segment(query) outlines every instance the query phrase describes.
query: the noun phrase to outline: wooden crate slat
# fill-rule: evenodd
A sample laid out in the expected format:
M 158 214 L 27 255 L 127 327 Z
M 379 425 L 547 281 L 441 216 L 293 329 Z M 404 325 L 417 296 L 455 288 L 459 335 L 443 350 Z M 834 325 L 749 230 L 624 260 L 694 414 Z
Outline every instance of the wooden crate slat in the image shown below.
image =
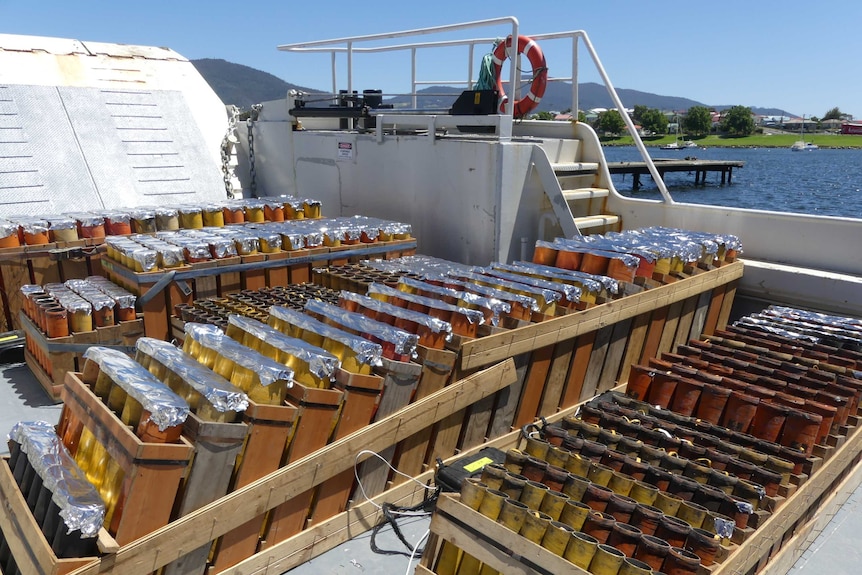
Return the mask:
M 712 291 L 708 311 L 703 330 L 703 335 L 712 335 L 717 327 L 718 325 L 718 319 L 721 312 L 723 301 L 727 285 L 723 286 L 717 286 Z
M 292 405 L 270 405 L 260 404 L 250 401 L 249 408 L 243 413 L 243 421 L 248 427 L 247 438 L 242 454 L 242 458 L 234 473 L 233 490 L 240 490 L 277 469 L 283 460 L 285 450 L 292 434 L 299 409 Z M 222 554 L 222 561 L 227 562 L 234 559 L 232 547 L 236 546 L 236 559 L 241 560 L 246 554 L 246 550 L 256 543 L 262 521 L 262 517 L 255 517 L 231 529 L 219 543 L 219 550 Z M 209 545 L 208 541 L 202 545 Z
M 183 434 L 194 447 L 195 453 L 188 476 L 184 482 L 177 511 L 178 516 L 186 515 L 223 496 L 228 492 L 236 458 L 243 446 L 249 427 L 243 422 L 229 423 L 206 422 L 191 412 L 184 425 Z M 206 544 L 180 558 L 165 567 L 164 575 L 201 575 L 206 567 L 211 545 Z
M 627 345 L 633 319 L 627 319 L 621 321 L 614 325 L 610 341 L 608 345 L 603 368 L 598 383 L 597 390 L 598 394 L 616 386 L 619 379 L 619 373 L 621 366 L 621 361 Z
M 632 364 L 637 364 L 642 353 L 644 343 L 649 324 L 649 319 L 648 314 L 641 314 L 633 318 L 627 343 L 625 353 L 620 366 L 620 372 L 618 376 L 618 381 L 623 382 L 628 380 L 629 375 Z
M 529 363 L 530 354 L 522 354 L 513 358 L 516 370 L 516 379 L 513 384 L 498 391 L 494 396 L 493 418 L 489 427 L 488 434 L 490 439 L 494 439 L 510 432 L 513 427 L 514 416 L 524 384 Z
M 384 384 L 383 378 L 376 375 L 364 375 L 352 374 L 339 369 L 336 376 L 336 385 L 344 394 L 344 403 L 334 439 L 338 440 L 361 429 L 371 423 L 372 417 L 377 407 Z M 314 506 L 309 519 L 309 525 L 319 523 L 345 510 L 354 484 L 354 474 L 350 468 L 321 484 L 317 489 Z
M 548 345 L 535 350 L 532 354 L 530 364 L 513 425 L 517 428 L 534 421 L 538 411 L 542 391 L 550 369 L 555 345 Z
M 418 350 L 418 361 L 423 367 L 413 400 L 419 400 L 443 388 L 449 382 L 458 354 L 449 350 L 438 350 L 419 345 Z M 396 451 L 395 465 L 398 470 L 411 477 L 417 475 L 423 471 L 424 465 L 429 462 L 426 458 L 433 430 L 427 427 L 398 444 Z M 396 484 L 408 479 L 397 475 L 392 479 Z
M 409 403 L 417 386 L 422 370 L 421 364 L 391 361 L 384 358 L 383 367 L 376 370 L 384 377 L 384 389 L 375 418 L 378 421 L 398 411 Z M 383 459 L 371 458 L 361 464 L 358 471 L 358 477 L 366 495 L 373 496 L 385 491 L 390 471 L 389 467 L 383 460 L 391 462 L 395 453 L 395 445 L 378 452 Z
M 542 394 L 541 403 L 538 410 L 539 414 L 553 414 L 561 404 L 562 396 L 567 379 L 576 342 L 575 338 L 558 343 L 555 347 L 554 353 L 547 379 Z

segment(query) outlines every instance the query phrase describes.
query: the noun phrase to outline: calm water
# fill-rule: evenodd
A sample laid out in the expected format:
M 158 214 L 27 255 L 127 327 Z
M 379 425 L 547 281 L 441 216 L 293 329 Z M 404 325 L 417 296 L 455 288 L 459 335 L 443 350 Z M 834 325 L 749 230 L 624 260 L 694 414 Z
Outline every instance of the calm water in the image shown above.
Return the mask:
M 811 214 L 862 218 L 862 150 L 823 149 L 805 152 L 794 152 L 787 148 L 732 149 L 726 148 L 689 149 L 673 151 L 648 148 L 652 157 L 680 159 L 691 156 L 703 160 L 737 160 L 745 162 L 744 168 L 733 170 L 732 184 L 720 186 L 720 172 L 708 173 L 705 186 L 694 186 L 694 173 L 670 173 L 665 175 L 665 182 L 675 201 Z M 660 199 L 660 195 L 651 178 L 641 176 L 641 190 L 632 193 L 630 176 L 614 175 L 613 180 L 616 187 L 622 194 L 636 197 Z M 641 161 L 640 155 L 635 147 L 605 147 L 607 161 Z

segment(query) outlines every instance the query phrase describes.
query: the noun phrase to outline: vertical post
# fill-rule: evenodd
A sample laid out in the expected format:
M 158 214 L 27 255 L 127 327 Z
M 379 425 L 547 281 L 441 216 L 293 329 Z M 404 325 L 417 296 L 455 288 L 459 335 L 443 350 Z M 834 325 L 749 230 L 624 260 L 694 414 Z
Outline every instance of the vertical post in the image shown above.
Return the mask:
M 410 48 L 410 92 L 413 96 L 413 108 L 414 110 L 419 107 L 419 100 L 416 96 L 416 48 Z
M 336 60 L 336 53 L 334 50 L 331 54 L 331 70 L 332 90 L 332 94 L 338 94 L 337 85 Z
M 572 115 L 574 120 L 577 121 L 578 117 L 579 94 L 578 83 L 578 36 L 576 35 L 572 37 L 572 72 L 571 76 L 572 90 Z

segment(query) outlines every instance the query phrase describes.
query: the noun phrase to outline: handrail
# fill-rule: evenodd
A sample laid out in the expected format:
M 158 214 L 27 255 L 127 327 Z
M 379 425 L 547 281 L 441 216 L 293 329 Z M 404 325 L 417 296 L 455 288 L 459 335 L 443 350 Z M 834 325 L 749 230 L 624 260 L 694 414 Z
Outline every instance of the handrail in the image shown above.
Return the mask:
M 511 23 L 511 34 L 513 38 L 518 38 L 519 23 L 516 17 L 501 17 L 458 24 L 416 29 L 390 33 L 382 33 L 291 44 L 279 45 L 277 49 L 283 51 L 306 51 L 310 48 L 317 48 L 328 47 L 323 50 L 331 53 L 333 72 L 333 93 L 337 93 L 335 70 L 335 53 L 346 51 L 348 71 L 347 86 L 348 93 L 352 92 L 353 52 L 360 52 L 389 51 L 409 49 L 414 50 L 412 61 L 412 76 L 415 83 L 415 72 L 416 68 L 415 49 L 429 44 L 422 44 L 398 46 L 390 46 L 378 48 L 354 48 L 353 44 L 357 42 L 365 42 L 446 32 Z M 510 66 L 510 84 L 513 88 L 513 94 L 517 93 L 519 82 L 516 66 Z M 514 109 L 514 98 L 510 98 L 505 107 L 506 115 L 511 116 Z M 437 42 L 437 46 L 445 45 L 449 46 L 458 45 L 457 43 Z M 333 45 L 346 45 L 346 48 L 335 49 Z M 415 94 L 415 85 L 411 90 Z M 460 41 L 465 44 L 471 41 Z
M 518 37 L 519 23 L 515 17 L 503 17 L 457 24 L 422 28 L 390 33 L 382 33 L 280 45 L 276 48 L 281 51 L 330 53 L 332 65 L 332 94 L 338 94 L 336 75 L 336 55 L 344 52 L 347 56 L 347 91 L 352 93 L 353 55 L 411 50 L 411 92 L 413 99 L 413 109 L 417 108 L 417 86 L 433 84 L 460 85 L 472 86 L 474 47 L 478 45 L 494 43 L 498 38 L 478 38 L 424 42 L 412 42 L 383 46 L 363 47 L 354 45 L 359 43 L 440 33 L 503 24 L 511 24 L 513 39 Z M 625 123 L 665 202 L 669 204 L 674 203 L 664 182 L 608 76 L 586 32 L 581 30 L 530 35 L 536 41 L 571 38 L 572 44 L 572 72 L 570 77 L 551 77 L 547 81 L 569 81 L 572 85 L 572 110 L 577 114 L 578 106 L 578 39 L 582 40 L 615 106 Z M 416 80 L 416 50 L 455 46 L 469 46 L 468 80 L 464 81 L 446 81 Z M 517 66 L 513 65 L 510 69 L 509 85 L 513 87 L 512 94 L 519 94 L 519 77 Z M 516 97 L 507 99 L 504 115 L 511 124 Z M 509 129 L 503 132 L 509 134 Z

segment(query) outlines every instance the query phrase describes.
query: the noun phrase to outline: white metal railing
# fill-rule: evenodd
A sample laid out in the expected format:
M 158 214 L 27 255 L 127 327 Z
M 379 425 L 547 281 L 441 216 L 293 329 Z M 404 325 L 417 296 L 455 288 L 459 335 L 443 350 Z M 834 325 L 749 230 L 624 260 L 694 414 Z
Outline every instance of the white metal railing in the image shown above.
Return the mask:
M 397 44 L 381 46 L 363 47 L 356 44 L 427 35 L 493 26 L 510 25 L 512 38 L 517 38 L 519 33 L 519 23 L 516 17 L 503 17 L 457 24 L 415 29 L 397 32 L 364 35 L 325 40 L 278 45 L 278 50 L 292 52 L 330 53 L 331 64 L 332 94 L 338 94 L 336 59 L 337 54 L 347 54 L 347 94 L 353 93 L 353 58 L 355 54 L 367 54 L 410 50 L 411 54 L 411 93 L 413 100 L 413 109 L 417 108 L 417 87 L 421 85 L 464 85 L 470 88 L 473 84 L 473 65 L 476 46 L 493 44 L 500 38 L 479 38 Z M 582 41 L 615 106 L 625 123 L 665 202 L 674 203 L 658 171 L 603 66 L 586 32 L 582 30 L 532 35 L 532 39 L 538 41 L 570 38 L 572 54 L 572 70 L 570 76 L 549 77 L 548 82 L 572 82 L 572 114 L 578 114 L 578 41 Z M 467 45 L 469 54 L 467 80 L 417 80 L 417 50 Z M 501 135 L 508 137 L 511 133 L 512 114 L 520 83 L 517 65 L 511 65 L 509 79 L 512 96 L 507 101 L 504 115 L 506 123 L 499 123 Z M 510 61 L 516 62 L 517 53 L 510 53 Z M 516 52 L 517 41 L 510 50 Z M 382 123 L 386 118 L 377 116 Z

